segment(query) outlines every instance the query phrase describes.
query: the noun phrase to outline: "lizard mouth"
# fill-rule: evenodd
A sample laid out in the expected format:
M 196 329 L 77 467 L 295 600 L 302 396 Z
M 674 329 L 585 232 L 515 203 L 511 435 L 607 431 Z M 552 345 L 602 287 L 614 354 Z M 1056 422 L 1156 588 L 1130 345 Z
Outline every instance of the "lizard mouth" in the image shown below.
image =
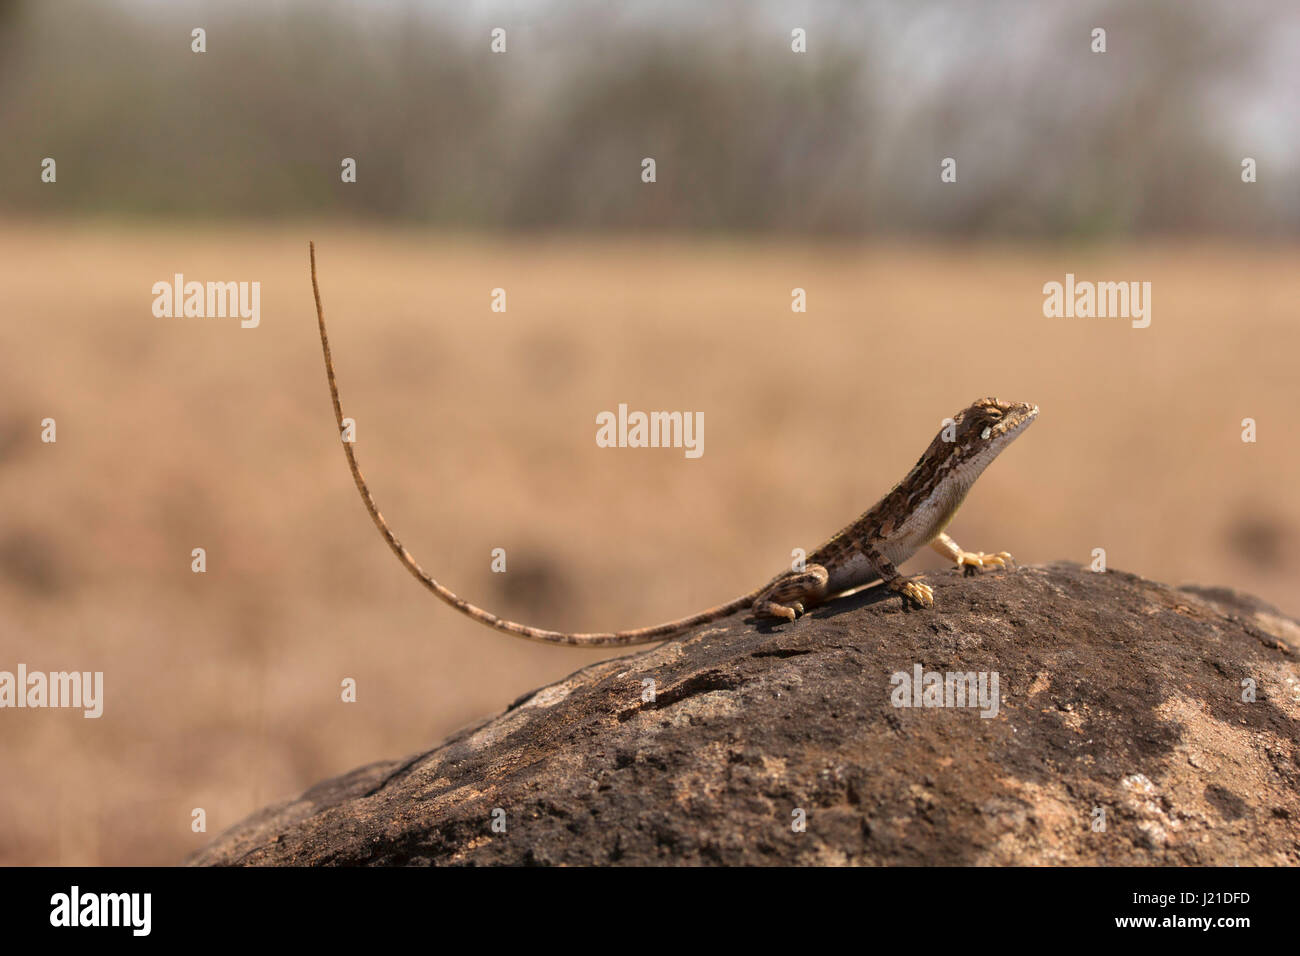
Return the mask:
M 1016 435 L 1031 423 L 1037 417 L 1039 410 L 1038 406 L 1025 403 L 1017 403 L 1006 413 L 1001 421 L 991 429 L 992 433 L 991 437 L 1000 437 L 1008 439 Z

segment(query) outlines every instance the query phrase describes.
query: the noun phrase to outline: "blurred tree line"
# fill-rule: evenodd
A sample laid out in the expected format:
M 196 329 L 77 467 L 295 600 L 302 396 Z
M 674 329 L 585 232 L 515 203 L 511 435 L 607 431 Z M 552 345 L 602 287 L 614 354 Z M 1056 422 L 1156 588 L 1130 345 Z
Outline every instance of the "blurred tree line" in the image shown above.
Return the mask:
M 975 235 L 1077 235 L 1174 232 L 1296 233 L 1300 222 L 1297 159 L 1297 10 L 1289 0 L 1040 3 L 1036 0 L 832 2 L 792 5 L 760 2 L 617 4 L 588 2 L 481 5 L 422 2 L 213 3 L 152 0 L 0 0 L 0 213 L 139 216 L 350 217 L 468 228 L 567 228 Z M 1259 183 L 1243 185 L 1240 162 L 1249 155 L 1259 162 Z M 57 186 L 39 181 L 43 157 L 57 160 Z M 1107 53 L 1092 53 L 1090 34 L 1097 25 L 1107 30 Z M 940 161 L 957 159 L 957 182 L 940 183 Z M 339 181 L 344 156 L 357 160 L 357 183 Z M 506 53 L 490 52 L 490 29 L 506 29 Z M 791 52 L 792 28 L 807 30 L 807 53 Z M 641 183 L 642 158 L 655 158 L 657 182 Z M 190 51 L 194 27 L 206 30 L 206 53 Z

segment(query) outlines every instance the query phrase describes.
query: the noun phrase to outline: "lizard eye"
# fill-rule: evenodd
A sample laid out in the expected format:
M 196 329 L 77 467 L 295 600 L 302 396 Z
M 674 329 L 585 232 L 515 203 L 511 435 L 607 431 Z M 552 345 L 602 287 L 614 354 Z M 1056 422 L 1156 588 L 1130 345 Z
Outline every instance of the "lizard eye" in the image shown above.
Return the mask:
M 985 440 L 989 439 L 991 434 L 991 427 L 987 426 L 981 431 L 981 438 Z

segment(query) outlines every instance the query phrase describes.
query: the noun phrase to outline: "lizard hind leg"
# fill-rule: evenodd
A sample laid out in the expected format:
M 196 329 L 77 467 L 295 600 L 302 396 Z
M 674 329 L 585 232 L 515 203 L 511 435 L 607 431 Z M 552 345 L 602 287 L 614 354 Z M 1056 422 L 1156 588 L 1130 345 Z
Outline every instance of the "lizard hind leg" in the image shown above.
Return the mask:
M 752 611 L 757 618 L 774 617 L 793 621 L 809 607 L 821 602 L 826 595 L 829 573 L 823 565 L 811 564 L 802 571 L 790 571 L 778 577 L 757 597 L 752 606 Z

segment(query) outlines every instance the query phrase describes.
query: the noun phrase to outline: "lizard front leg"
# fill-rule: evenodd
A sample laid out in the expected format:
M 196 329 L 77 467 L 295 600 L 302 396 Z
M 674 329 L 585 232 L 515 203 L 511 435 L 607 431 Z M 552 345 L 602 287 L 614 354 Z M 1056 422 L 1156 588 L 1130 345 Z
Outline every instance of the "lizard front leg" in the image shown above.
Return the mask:
M 777 577 L 759 596 L 752 605 L 752 612 L 759 617 L 777 617 L 793 621 L 809 607 L 820 602 L 825 597 L 829 573 L 823 565 L 811 564 L 802 571 L 791 571 Z
M 967 575 L 974 574 L 985 568 L 1005 568 L 1013 559 L 1011 554 L 1004 551 L 992 554 L 965 551 L 946 533 L 942 532 L 930 542 L 930 546 L 940 554 L 954 561 L 958 567 Z
M 866 557 L 887 587 L 901 595 L 905 605 L 911 603 L 918 607 L 924 607 L 933 605 L 933 591 L 929 586 L 912 577 L 903 576 L 888 558 L 868 541 L 858 540 L 857 545 L 862 554 Z

